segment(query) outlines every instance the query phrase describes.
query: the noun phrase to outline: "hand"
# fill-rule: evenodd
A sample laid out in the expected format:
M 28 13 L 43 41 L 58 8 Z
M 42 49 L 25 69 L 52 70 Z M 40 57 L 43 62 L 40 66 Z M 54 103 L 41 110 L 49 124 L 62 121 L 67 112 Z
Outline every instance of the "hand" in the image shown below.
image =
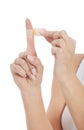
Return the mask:
M 50 43 L 53 45 L 53 46 L 51 50 L 51 51 L 55 58 L 55 64 L 54 71 L 54 75 L 58 81 L 62 81 L 66 79 L 67 77 L 68 76 L 74 73 L 73 66 L 73 60 L 75 53 L 75 48 L 76 44 L 75 40 L 74 40 L 68 36 L 66 32 L 65 31 L 61 31 L 61 32 L 58 33 L 60 34 L 56 34 L 60 37 L 58 38 L 57 38 Z
M 12 74 L 15 82 L 19 87 L 21 91 L 26 90 L 28 90 L 26 89 L 30 86 L 40 86 L 42 78 L 43 68 L 43 67 L 40 61 L 37 57 L 37 56 L 34 46 L 34 35 L 32 30 L 32 26 L 30 20 L 26 20 L 26 24 L 27 36 L 27 50 L 23 53 L 20 54 L 18 58 L 13 62 L 15 63 L 12 63 L 10 67 L 11 69 Z
M 27 91 L 28 87 L 36 87 L 41 86 L 42 77 L 43 71 L 43 67 L 39 59 L 35 56 L 33 56 L 27 55 L 26 62 L 25 60 L 21 58 L 17 58 L 14 62 L 15 63 L 11 64 L 11 70 L 15 83 L 17 84 L 21 91 Z M 32 64 L 33 68 L 31 70 L 28 64 Z
M 74 40 L 68 36 L 66 32 L 64 31 L 58 32 L 60 31 L 47 31 L 47 30 L 43 28 L 41 29 L 37 29 L 36 31 L 38 36 L 38 34 L 39 34 L 45 38 L 50 44 L 54 46 L 52 49 L 52 54 L 55 55 L 55 59 L 54 72 L 54 77 L 56 80 L 59 76 L 60 79 L 62 75 L 64 74 L 64 75 L 68 74 L 69 71 L 74 72 L 72 65 L 73 67 L 73 59 L 75 51 L 75 40 Z M 60 58 L 60 62 L 59 60 Z M 63 67 L 64 66 L 66 67 Z M 64 72 L 65 72 L 67 73 L 65 73 Z

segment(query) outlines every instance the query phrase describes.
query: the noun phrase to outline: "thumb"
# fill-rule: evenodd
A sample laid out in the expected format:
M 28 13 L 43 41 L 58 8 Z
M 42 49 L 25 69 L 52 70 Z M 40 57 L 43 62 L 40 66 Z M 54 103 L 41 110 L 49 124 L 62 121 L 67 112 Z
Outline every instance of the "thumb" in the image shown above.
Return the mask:
M 26 21 L 26 27 L 27 41 L 27 48 L 28 54 L 37 56 L 34 44 L 34 34 L 31 22 L 29 19 L 26 19 L 25 23 Z

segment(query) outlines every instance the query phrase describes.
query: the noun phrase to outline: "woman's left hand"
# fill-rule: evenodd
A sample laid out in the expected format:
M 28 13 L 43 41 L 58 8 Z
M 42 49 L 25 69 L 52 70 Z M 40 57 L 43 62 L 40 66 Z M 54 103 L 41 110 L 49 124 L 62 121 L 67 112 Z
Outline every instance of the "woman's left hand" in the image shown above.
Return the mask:
M 55 58 L 55 64 L 54 71 L 54 75 L 58 81 L 61 81 L 66 80 L 67 76 L 68 76 L 74 73 L 73 66 L 73 60 L 75 53 L 76 41 L 74 40 L 70 37 L 69 37 L 65 31 L 60 31 L 57 35 L 57 37 L 60 37 L 55 39 L 50 43 L 52 44 L 52 48 L 51 51 Z

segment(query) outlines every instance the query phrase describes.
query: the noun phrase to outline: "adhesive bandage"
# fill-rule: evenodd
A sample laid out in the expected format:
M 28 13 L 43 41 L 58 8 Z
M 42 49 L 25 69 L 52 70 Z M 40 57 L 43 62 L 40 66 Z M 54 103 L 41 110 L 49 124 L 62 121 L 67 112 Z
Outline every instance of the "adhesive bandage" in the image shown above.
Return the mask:
M 38 35 L 38 36 L 43 34 L 44 33 L 44 29 L 35 28 L 33 29 L 34 35 Z

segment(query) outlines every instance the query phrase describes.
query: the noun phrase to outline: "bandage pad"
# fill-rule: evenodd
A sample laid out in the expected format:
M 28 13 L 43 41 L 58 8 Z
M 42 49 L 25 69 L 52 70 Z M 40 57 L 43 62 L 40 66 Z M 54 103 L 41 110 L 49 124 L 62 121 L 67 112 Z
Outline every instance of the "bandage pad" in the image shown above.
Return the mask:
M 40 36 L 44 33 L 44 29 L 36 28 L 34 28 L 33 31 L 34 35 L 36 35 Z

